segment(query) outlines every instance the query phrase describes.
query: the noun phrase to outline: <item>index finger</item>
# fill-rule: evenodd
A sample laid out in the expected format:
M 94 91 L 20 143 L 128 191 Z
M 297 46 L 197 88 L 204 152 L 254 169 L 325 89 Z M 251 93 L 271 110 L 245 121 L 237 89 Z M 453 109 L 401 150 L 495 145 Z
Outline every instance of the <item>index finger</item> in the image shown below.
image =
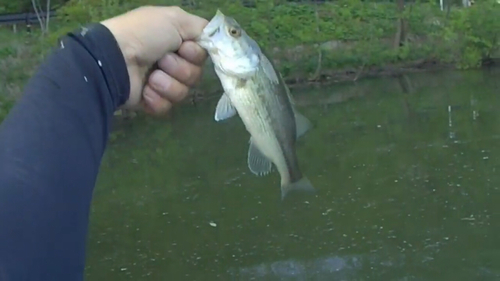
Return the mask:
M 193 64 L 201 66 L 202 65 L 203 65 L 208 55 L 206 51 L 203 48 L 193 41 L 187 41 L 182 43 L 177 53 L 182 57 Z
M 172 16 L 175 20 L 172 23 L 176 28 L 183 41 L 192 40 L 196 39 L 202 32 L 204 28 L 209 22 L 205 19 L 196 15 L 189 13 L 179 7 L 170 7 Z

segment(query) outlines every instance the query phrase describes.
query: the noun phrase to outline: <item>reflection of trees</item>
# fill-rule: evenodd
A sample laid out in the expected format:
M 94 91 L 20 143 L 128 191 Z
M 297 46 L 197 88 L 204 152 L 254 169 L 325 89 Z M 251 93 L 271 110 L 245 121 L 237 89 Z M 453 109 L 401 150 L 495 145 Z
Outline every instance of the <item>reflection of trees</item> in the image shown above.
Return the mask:
M 414 119 L 415 113 L 412 109 L 409 102 L 408 97 L 409 95 L 413 94 L 414 91 L 412 86 L 411 81 L 408 75 L 403 74 L 397 76 L 397 80 L 401 88 L 402 97 L 402 103 L 404 110 L 409 122 L 410 122 Z

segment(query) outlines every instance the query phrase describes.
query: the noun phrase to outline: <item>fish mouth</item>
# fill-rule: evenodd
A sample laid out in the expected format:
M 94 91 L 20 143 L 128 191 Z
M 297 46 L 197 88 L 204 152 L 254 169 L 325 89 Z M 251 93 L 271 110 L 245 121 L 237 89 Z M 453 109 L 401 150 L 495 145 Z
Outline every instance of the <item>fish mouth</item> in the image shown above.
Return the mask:
M 208 37 L 212 37 L 213 36 L 220 30 L 220 27 L 218 27 L 218 28 L 214 30 L 214 31 L 209 34 L 208 33 Z
M 203 30 L 203 34 L 209 37 L 211 37 L 219 30 L 223 23 L 225 19 L 225 16 L 218 8 L 214 16 Z
M 201 46 L 208 49 L 211 44 L 211 38 L 218 32 L 219 32 L 225 20 L 225 16 L 218 8 L 214 16 L 205 27 L 202 32 L 196 39 L 195 41 Z

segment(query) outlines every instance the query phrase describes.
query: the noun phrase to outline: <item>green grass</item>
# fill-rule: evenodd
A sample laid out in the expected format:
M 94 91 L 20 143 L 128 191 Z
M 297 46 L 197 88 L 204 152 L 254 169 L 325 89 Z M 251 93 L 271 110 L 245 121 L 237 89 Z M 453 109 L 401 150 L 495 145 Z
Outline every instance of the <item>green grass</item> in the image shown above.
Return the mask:
M 448 17 L 435 5 L 427 3 L 414 4 L 403 15 L 408 20 L 409 34 L 405 46 L 395 49 L 393 43 L 396 26 L 397 11 L 394 3 L 373 3 L 354 0 L 343 0 L 323 5 L 296 4 L 292 5 L 274 5 L 267 1 L 259 1 L 256 9 L 243 8 L 237 2 L 213 0 L 201 3 L 199 7 L 186 10 L 209 19 L 217 7 L 236 19 L 245 29 L 266 51 L 286 80 L 303 80 L 311 76 L 319 69 L 322 74 L 337 79 L 353 79 L 346 72 L 357 75 L 358 71 L 379 73 L 377 69 L 398 70 L 417 60 L 431 60 L 441 64 L 451 64 L 459 68 L 476 68 L 481 66 L 481 58 L 498 55 L 500 51 L 500 27 L 496 17 L 500 9 L 500 5 L 480 3 L 469 9 L 453 9 Z M 131 0 L 126 7 L 111 1 L 96 7 L 87 0 L 72 2 L 63 9 L 67 17 L 51 21 L 50 33 L 42 38 L 37 26 L 33 25 L 33 33 L 28 34 L 22 25 L 15 34 L 10 27 L 0 27 L 0 99 L 14 100 L 22 94 L 22 88 L 51 46 L 55 46 L 57 38 L 82 24 L 93 22 L 121 13 L 140 4 Z M 220 91 L 219 83 L 211 65 L 207 64 L 204 78 L 198 90 L 206 94 Z M 318 44 L 323 44 L 321 66 L 318 69 Z M 170 5 L 169 1 L 152 0 L 148 4 Z M 6 112 L 9 103 L 3 102 L 1 106 Z M 319 18 L 314 17 L 317 8 Z
M 24 32 L 15 33 L 10 29 L 5 27 L 0 29 L 0 71 L 3 75 L 0 75 L 0 95 L 1 97 L 10 99 L 19 97 L 22 91 L 23 86 L 31 75 L 36 67 L 39 63 L 41 57 L 37 54 L 34 51 L 33 45 L 36 44 L 37 35 L 35 34 L 29 35 Z

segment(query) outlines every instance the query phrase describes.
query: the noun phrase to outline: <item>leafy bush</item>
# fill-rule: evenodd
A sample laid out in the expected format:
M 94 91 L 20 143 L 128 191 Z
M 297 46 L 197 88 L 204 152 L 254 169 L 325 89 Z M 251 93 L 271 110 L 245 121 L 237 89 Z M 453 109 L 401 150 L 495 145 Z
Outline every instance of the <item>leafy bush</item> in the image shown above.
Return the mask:
M 14 99 L 0 98 L 0 122 L 5 118 L 14 104 Z
M 494 53 L 500 48 L 500 5 L 492 0 L 479 2 L 475 5 L 466 9 L 457 9 L 450 13 L 449 25 L 442 30 L 444 38 L 448 41 L 454 42 L 458 47 L 459 53 L 458 66 L 461 68 L 477 67 L 481 65 L 481 61 L 486 58 L 491 58 Z
M 332 41 L 350 42 L 349 48 L 336 48 L 330 51 L 336 54 L 327 54 L 326 58 L 338 60 L 327 64 L 339 67 L 348 67 L 364 65 L 380 65 L 400 61 L 430 58 L 443 62 L 455 62 L 459 68 L 479 67 L 483 59 L 491 56 L 499 47 L 500 22 L 497 18 L 500 13 L 500 6 L 493 0 L 482 1 L 469 8 L 452 8 L 448 16 L 433 2 L 422 2 L 407 4 L 402 16 L 408 22 L 409 32 L 405 47 L 393 48 L 392 41 L 396 32 L 396 23 L 399 16 L 396 4 L 392 2 L 349 0 L 328 1 L 322 4 L 312 4 L 307 2 L 293 3 L 285 3 L 281 1 L 255 0 L 253 7 L 244 6 L 243 1 L 211 0 L 193 1 L 197 4 L 185 7 L 188 11 L 206 18 L 211 18 L 217 8 L 237 19 L 245 28 L 248 33 L 266 49 L 279 48 L 289 48 L 299 45 L 312 46 L 304 55 L 309 57 L 316 54 L 315 44 Z M 55 40 L 77 26 L 107 18 L 145 4 L 179 5 L 181 1 L 167 0 L 134 0 L 130 1 L 110 0 L 71 0 L 58 10 L 59 21 L 63 26 L 46 39 L 47 44 L 55 44 Z M 285 62 L 279 67 L 294 68 Z
M 318 71 L 318 47 L 322 53 L 321 66 L 323 70 L 355 70 L 361 67 L 380 66 L 422 59 L 430 59 L 444 63 L 455 63 L 457 67 L 462 69 L 480 67 L 483 61 L 500 53 L 500 5 L 494 0 L 481 0 L 470 8 L 452 7 L 450 11 L 441 11 L 435 1 L 422 1 L 407 3 L 403 12 L 399 12 L 395 2 L 350 0 L 326 1 L 320 5 L 306 2 L 293 3 L 277 0 L 252 0 L 253 5 L 244 5 L 243 1 L 215 0 L 194 1 L 182 0 L 57 0 L 57 3 L 65 3 L 58 11 L 58 18 L 51 22 L 51 33 L 40 40 L 35 34 L 13 40 L 0 37 L 0 67 L 6 75 L 0 79 L 0 94 L 9 93 L 3 96 L 16 96 L 43 54 L 57 44 L 57 39 L 79 26 L 111 17 L 143 5 L 176 5 L 191 3 L 183 8 L 200 16 L 210 19 L 218 8 L 238 21 L 246 30 L 271 56 L 284 76 L 307 76 Z M 407 37 L 404 46 L 394 48 L 394 40 L 397 28 L 397 22 L 400 17 L 407 21 Z M 0 0 L 8 3 L 2 6 L 4 12 L 11 12 L 28 7 L 29 2 Z M 0 102 L 0 119 L 10 108 L 11 102 Z

